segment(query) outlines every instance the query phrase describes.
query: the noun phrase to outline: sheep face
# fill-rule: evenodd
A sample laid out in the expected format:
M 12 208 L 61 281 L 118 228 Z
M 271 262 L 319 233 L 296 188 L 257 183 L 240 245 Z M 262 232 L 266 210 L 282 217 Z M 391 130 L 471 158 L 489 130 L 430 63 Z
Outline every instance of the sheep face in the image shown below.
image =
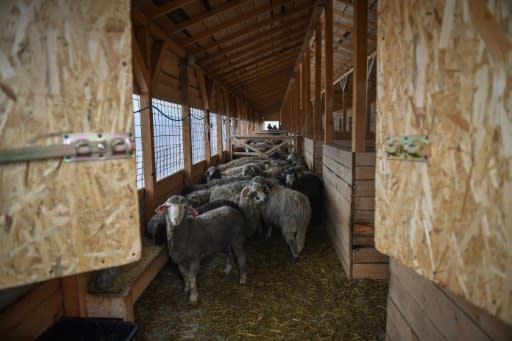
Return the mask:
M 168 199 L 165 203 L 159 206 L 156 210 L 157 213 L 166 213 L 172 225 L 176 226 L 181 224 L 185 219 L 188 213 L 193 214 L 191 215 L 196 217 L 197 213 L 191 206 L 191 204 L 184 196 L 174 195 Z
M 256 203 L 259 204 L 264 202 L 266 198 L 266 192 L 268 191 L 268 187 L 265 185 L 258 183 L 252 183 L 242 191 L 242 196 L 250 198 Z M 244 195 L 244 190 L 246 190 L 247 188 L 247 190 Z

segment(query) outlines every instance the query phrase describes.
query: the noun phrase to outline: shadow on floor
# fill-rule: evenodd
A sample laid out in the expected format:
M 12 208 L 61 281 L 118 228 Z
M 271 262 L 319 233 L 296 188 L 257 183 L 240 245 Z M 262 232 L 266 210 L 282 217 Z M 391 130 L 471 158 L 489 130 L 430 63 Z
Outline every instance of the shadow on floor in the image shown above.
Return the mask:
M 224 255 L 217 256 L 203 262 L 198 279 L 199 302 L 194 305 L 188 303 L 188 295 L 183 293 L 183 283 L 176 266 L 169 262 L 157 276 L 137 302 L 135 306 L 135 317 L 140 329 L 137 340 L 238 340 L 242 339 L 267 340 L 378 340 L 384 338 L 386 308 L 387 282 L 366 280 L 348 280 L 322 226 L 318 225 L 310 227 L 308 238 L 299 263 L 294 264 L 289 250 L 280 234 L 274 233 L 270 241 L 252 240 L 247 242 L 248 281 L 246 285 L 239 285 L 237 267 L 228 276 L 223 273 Z

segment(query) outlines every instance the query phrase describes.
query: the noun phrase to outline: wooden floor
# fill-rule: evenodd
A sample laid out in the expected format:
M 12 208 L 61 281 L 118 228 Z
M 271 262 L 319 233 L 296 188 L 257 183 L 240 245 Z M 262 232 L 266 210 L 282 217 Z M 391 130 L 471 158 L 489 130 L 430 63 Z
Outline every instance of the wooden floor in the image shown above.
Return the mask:
M 291 255 L 280 234 L 274 233 L 270 241 L 252 240 L 247 243 L 248 265 L 248 283 L 244 286 L 238 285 L 238 271 L 234 270 L 229 276 L 222 273 L 224 256 L 220 255 L 202 264 L 198 279 L 199 301 L 196 305 L 191 305 L 182 290 L 183 286 L 176 267 L 170 261 L 162 270 L 135 304 L 135 321 L 141 329 L 137 340 L 180 340 L 189 339 L 212 340 L 262 339 L 269 340 L 307 340 L 311 339 L 340 340 L 379 340 L 385 337 L 385 324 L 387 283 L 383 281 L 363 280 L 348 280 L 322 226 L 312 226 L 308 234 L 306 245 L 298 264 L 293 264 Z

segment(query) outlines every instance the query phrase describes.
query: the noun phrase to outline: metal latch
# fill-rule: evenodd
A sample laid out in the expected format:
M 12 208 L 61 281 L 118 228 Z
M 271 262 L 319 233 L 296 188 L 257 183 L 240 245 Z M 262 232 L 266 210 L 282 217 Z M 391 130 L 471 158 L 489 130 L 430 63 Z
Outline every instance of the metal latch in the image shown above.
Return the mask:
M 397 160 L 422 161 L 428 161 L 428 136 L 424 135 L 407 135 L 405 136 L 392 136 L 388 137 L 385 146 L 385 152 L 388 159 Z
M 104 160 L 131 158 L 135 157 L 135 145 L 133 137 L 131 133 L 74 133 L 63 135 L 63 144 L 52 145 L 48 146 L 38 146 L 0 150 L 0 163 L 6 163 L 57 158 L 62 158 L 66 162 Z

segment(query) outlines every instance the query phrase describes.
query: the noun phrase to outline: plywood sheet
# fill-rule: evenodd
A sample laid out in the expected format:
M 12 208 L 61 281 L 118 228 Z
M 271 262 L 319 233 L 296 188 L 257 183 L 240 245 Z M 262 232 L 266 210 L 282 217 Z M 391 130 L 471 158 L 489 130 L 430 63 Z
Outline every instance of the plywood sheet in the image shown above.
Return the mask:
M 133 130 L 132 89 L 130 1 L 107 1 L 2 1 L 0 5 L 0 148 L 9 148 L 60 143 L 65 132 L 129 132 Z M 135 177 L 135 159 L 124 159 L 115 161 L 72 163 L 63 163 L 57 160 L 0 165 L 0 288 L 6 287 L 133 262 L 140 257 L 139 218 Z
M 378 67 L 376 197 L 376 246 L 380 251 L 396 258 L 402 263 L 512 324 L 512 174 L 511 170 L 512 150 L 512 24 L 512 4 L 508 1 L 408 1 L 388 0 L 379 2 L 378 33 Z M 432 153 L 428 163 L 421 163 L 387 160 L 383 152 L 387 135 L 428 134 Z

